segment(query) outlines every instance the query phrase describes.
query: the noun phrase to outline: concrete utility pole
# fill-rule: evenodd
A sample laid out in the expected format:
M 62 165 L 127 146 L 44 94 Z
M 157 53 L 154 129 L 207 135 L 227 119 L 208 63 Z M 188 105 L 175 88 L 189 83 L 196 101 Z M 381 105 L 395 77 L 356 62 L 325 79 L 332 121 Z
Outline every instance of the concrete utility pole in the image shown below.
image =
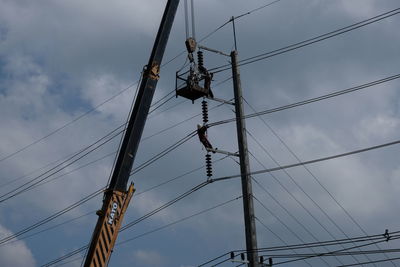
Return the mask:
M 257 242 L 253 200 L 252 193 L 252 187 L 251 178 L 249 174 L 250 172 L 247 139 L 244 116 L 241 83 L 239 70 L 237 64 L 237 50 L 231 52 L 231 57 L 234 91 L 237 132 L 240 163 L 243 200 L 244 214 L 245 228 L 246 242 L 247 258 L 250 267 L 255 267 L 259 266 L 258 261 Z

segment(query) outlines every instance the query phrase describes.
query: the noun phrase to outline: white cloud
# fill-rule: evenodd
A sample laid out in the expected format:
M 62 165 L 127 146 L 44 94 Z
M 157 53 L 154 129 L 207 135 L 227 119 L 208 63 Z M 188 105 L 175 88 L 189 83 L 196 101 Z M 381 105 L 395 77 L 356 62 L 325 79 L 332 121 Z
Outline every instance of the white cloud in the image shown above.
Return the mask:
M 17 241 L 19 242 L 13 242 L 9 244 L 2 245 L 0 248 L 0 265 L 6 267 L 26 267 L 35 266 L 35 260 L 33 257 L 32 253 L 26 245 L 25 242 Z M 8 230 L 4 227 L 0 225 L 0 237 L 8 236 L 12 234 L 12 232 Z
M 139 266 L 154 266 L 154 267 L 158 266 L 162 266 L 165 262 L 165 260 L 161 254 L 155 251 L 143 250 L 137 250 L 133 252 L 133 256 L 135 261 L 135 264 Z

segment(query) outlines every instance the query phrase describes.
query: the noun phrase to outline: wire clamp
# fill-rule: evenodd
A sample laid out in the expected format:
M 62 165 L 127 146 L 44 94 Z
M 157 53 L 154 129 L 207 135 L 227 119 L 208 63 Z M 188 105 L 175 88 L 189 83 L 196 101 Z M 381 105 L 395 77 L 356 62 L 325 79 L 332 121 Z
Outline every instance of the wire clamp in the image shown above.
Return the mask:
M 391 238 L 390 234 L 389 233 L 388 229 L 385 229 L 385 233 L 382 235 L 386 238 L 386 242 L 388 242 Z

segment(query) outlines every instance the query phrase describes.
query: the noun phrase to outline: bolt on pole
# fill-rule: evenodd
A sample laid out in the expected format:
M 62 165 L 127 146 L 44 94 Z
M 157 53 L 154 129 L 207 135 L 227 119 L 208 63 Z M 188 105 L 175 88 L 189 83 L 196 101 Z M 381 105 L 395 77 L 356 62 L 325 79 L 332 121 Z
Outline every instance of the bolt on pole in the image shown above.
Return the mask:
M 259 266 L 258 261 L 257 242 L 255 221 L 254 208 L 252 193 L 252 185 L 251 181 L 248 151 L 247 140 L 243 107 L 243 102 L 240 75 L 237 63 L 237 50 L 231 52 L 230 56 L 231 58 L 233 79 L 235 103 L 235 107 L 237 131 L 241 177 L 243 200 L 245 231 L 246 241 L 247 259 L 249 263 L 249 267 L 255 267 Z

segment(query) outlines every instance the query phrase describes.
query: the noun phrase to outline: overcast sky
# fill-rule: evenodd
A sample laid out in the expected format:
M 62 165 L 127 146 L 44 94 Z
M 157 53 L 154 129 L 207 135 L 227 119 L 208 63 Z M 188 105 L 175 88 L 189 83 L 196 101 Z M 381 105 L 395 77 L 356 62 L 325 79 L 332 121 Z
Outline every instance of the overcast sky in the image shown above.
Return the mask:
M 143 66 L 147 63 L 166 0 L 117 0 L 111 1 L 79 0 L 0 0 L 0 194 L 4 195 L 41 174 L 73 153 L 94 142 L 125 122 Z M 399 146 L 392 146 L 365 153 L 272 173 L 254 176 L 253 186 L 259 247 L 310 242 L 384 233 L 385 229 L 400 231 L 398 211 L 400 187 Z M 311 104 L 247 120 L 248 140 L 253 171 L 327 156 L 398 140 L 400 129 L 400 104 L 399 81 L 395 80 L 359 91 Z M 399 74 L 400 14 L 306 47 L 241 67 L 241 75 L 244 98 L 251 106 L 245 105 L 245 113 L 277 107 Z M 240 179 L 212 183 L 172 206 L 120 234 L 117 241 L 124 241 L 167 224 L 231 200 L 225 205 L 182 222 L 115 247 L 109 266 L 194 266 L 232 250 L 245 248 L 242 200 Z M 395 0 L 283 0 L 236 20 L 239 59 L 243 59 L 276 49 L 341 28 L 399 7 L 399 2 Z M 0 203 L 0 238 L 15 233 L 47 217 L 107 185 L 119 139 L 115 139 L 48 179 L 56 179 Z M 95 210 L 101 208 L 101 195 L 56 219 L 0 247 L 0 266 L 40 266 L 88 243 L 97 219 Z M 137 189 L 124 219 L 125 223 L 132 221 L 207 179 L 204 168 L 143 194 L 138 193 L 204 165 L 205 152 L 196 136 L 169 154 L 131 177 Z M 152 135 L 199 113 L 202 105 L 180 98 L 174 98 L 149 116 L 135 163 L 135 167 L 194 130 L 202 122 L 199 116 L 157 135 Z M 273 1 L 204 0 L 195 2 L 196 38 L 201 39 L 234 16 L 240 15 Z M 164 58 L 164 63 L 184 51 L 185 31 L 183 4 L 181 0 Z M 208 134 L 212 144 L 222 150 L 237 152 L 235 123 L 210 128 Z M 175 85 L 175 72 L 185 64 L 185 53 L 162 68 L 154 101 L 171 92 Z M 228 24 L 202 42 L 205 46 L 229 53 L 233 48 L 232 26 Z M 368 261 L 367 257 L 357 256 L 309 260 L 285 266 L 336 266 L 341 264 Z M 214 178 L 239 173 L 238 164 L 227 157 L 213 165 Z M 231 106 L 224 105 L 209 111 L 211 122 L 234 117 Z M 233 99 L 232 84 L 230 80 L 213 88 L 215 97 Z M 229 58 L 205 52 L 205 65 L 209 68 L 229 63 Z M 117 94 L 115 98 L 41 141 L 35 142 Z M 230 70 L 215 74 L 213 85 L 222 82 L 231 76 Z M 68 259 L 66 266 L 80 266 L 81 254 Z M 25 236 L 70 220 L 70 222 L 31 237 Z M 398 248 L 399 242 L 380 243 L 380 248 Z M 98 159 L 96 163 L 72 172 L 77 168 Z M 394 263 L 379 263 L 378 266 L 394 266 Z M 214 108 L 219 103 L 209 101 L 209 106 Z M 385 259 L 383 255 L 368 259 Z M 213 154 L 213 160 L 224 158 Z M 229 262 L 222 266 L 236 266 Z M 378 249 L 372 246 L 361 249 Z

